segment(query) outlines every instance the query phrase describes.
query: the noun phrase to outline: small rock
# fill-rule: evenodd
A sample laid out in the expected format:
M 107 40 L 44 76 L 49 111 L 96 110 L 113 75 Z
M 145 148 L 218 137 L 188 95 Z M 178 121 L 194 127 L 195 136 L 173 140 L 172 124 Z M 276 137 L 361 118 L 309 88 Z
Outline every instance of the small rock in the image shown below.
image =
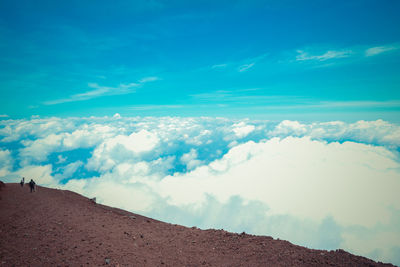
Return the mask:
M 128 216 L 132 219 L 136 219 L 136 217 L 132 215 L 133 216 Z
M 110 264 L 110 259 L 109 258 L 105 258 L 105 264 L 108 265 Z

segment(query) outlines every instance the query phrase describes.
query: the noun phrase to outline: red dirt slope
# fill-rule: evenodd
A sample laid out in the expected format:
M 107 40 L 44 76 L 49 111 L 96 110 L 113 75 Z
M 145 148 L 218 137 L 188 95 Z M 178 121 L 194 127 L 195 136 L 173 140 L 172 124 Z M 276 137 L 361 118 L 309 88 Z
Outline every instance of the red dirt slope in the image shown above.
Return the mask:
M 103 265 L 118 266 L 392 266 L 388 264 L 377 263 L 366 258 L 350 254 L 342 250 L 332 251 L 313 250 L 294 245 L 286 241 L 276 240 L 270 237 L 231 233 L 221 230 L 203 230 L 165 223 L 121 210 L 97 204 L 84 197 L 73 192 L 39 187 L 37 192 L 30 193 L 27 184 L 22 189 L 19 184 L 5 184 L 0 193 L 0 266 L 99 266 Z

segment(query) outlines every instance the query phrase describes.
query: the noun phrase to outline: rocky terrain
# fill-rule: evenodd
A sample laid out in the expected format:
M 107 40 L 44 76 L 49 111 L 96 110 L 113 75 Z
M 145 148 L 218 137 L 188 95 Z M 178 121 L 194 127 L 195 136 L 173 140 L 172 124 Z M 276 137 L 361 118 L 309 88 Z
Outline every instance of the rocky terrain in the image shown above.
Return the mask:
M 36 192 L 30 193 L 28 185 L 23 186 L 8 183 L 0 188 L 0 266 L 179 266 L 394 266 L 389 264 L 378 263 L 366 258 L 354 255 L 342 250 L 330 251 L 316 250 L 294 245 L 286 241 L 276 240 L 270 237 L 231 233 L 221 230 L 203 230 L 170 224 L 99 204 L 74 192 L 40 187 Z

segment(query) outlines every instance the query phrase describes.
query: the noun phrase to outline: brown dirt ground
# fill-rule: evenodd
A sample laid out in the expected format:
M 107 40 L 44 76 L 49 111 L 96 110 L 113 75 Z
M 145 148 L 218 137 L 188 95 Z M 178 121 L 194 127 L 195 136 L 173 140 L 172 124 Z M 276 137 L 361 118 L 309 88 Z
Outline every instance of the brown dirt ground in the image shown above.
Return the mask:
M 342 250 L 330 251 L 309 249 L 269 237 L 230 233 L 222 230 L 203 230 L 165 223 L 121 210 L 94 203 L 87 198 L 73 192 L 40 187 L 35 193 L 30 193 L 27 183 L 22 189 L 18 184 L 7 184 L 0 189 L 0 266 L 100 266 L 104 265 L 115 266 L 394 266 L 389 264 L 377 263 L 364 257 L 356 256 Z

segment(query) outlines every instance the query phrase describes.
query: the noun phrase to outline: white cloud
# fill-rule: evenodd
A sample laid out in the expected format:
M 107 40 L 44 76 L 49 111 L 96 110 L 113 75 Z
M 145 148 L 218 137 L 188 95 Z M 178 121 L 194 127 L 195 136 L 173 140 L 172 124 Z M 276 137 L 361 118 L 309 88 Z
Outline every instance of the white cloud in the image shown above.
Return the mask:
M 149 76 L 151 77 L 146 77 L 141 79 L 139 82 L 142 83 L 152 82 L 155 81 L 160 80 L 160 78 L 155 76 Z
M 191 170 L 201 165 L 202 165 L 203 162 L 197 159 L 198 155 L 197 151 L 195 149 L 191 149 L 190 152 L 187 153 L 182 155 L 181 159 L 179 160 L 187 166 L 187 170 Z
M 0 177 L 4 177 L 8 175 L 12 169 L 13 159 L 9 150 L 4 150 L 0 149 Z
M 8 118 L 9 116 L 5 114 L 0 114 L 0 118 Z
M 345 230 L 341 230 L 336 238 L 343 238 L 342 246 L 358 254 L 369 255 L 377 248 L 376 239 L 380 233 L 371 233 L 377 227 L 395 227 L 396 223 L 392 218 L 400 208 L 396 188 L 400 186 L 399 160 L 396 154 L 384 148 L 350 142 L 341 143 L 329 143 L 312 141 L 308 138 L 294 138 L 290 137 L 282 140 L 276 139 L 258 143 L 251 142 L 234 147 L 220 160 L 215 161 L 206 166 L 202 166 L 190 172 L 166 177 L 158 185 L 158 192 L 171 205 L 184 209 L 188 207 L 198 210 L 208 204 L 208 195 L 213 196 L 218 202 L 228 206 L 233 197 L 238 196 L 246 202 L 255 201 L 267 207 L 267 218 L 259 217 L 265 224 L 277 216 L 289 216 L 284 219 L 297 218 L 301 221 L 296 227 L 303 227 L 304 221 L 321 222 L 331 215 L 337 224 Z M 394 242 L 383 238 L 381 259 L 390 259 L 384 256 L 392 247 L 400 245 L 399 239 Z M 350 229 L 356 225 L 363 227 L 372 234 L 367 238 Z M 297 233 L 280 231 L 280 236 L 286 236 L 290 240 L 298 240 Z M 263 231 L 267 229 L 250 222 L 248 226 L 253 225 L 252 231 Z M 393 229 L 388 232 L 395 236 L 400 235 L 399 231 Z M 209 217 L 209 224 L 214 225 L 213 217 Z M 275 230 L 269 234 L 276 234 L 280 230 Z M 301 236 L 303 245 L 305 236 Z M 323 236 L 327 233 L 319 233 Z M 236 224 L 226 224 L 232 226 Z
M 58 161 L 57 160 L 56 164 L 61 164 L 67 161 L 67 157 L 63 157 L 62 155 L 58 155 L 57 157 Z
M 253 63 L 246 64 L 239 66 L 238 71 L 240 72 L 244 72 L 248 70 L 254 66 L 255 64 L 255 62 Z
M 29 164 L 31 159 L 40 162 L 45 161 L 50 153 L 57 150 L 61 146 L 62 142 L 62 135 L 53 134 L 41 139 L 33 141 L 29 140 L 21 142 L 26 147 L 20 150 L 20 156 L 24 161 L 24 165 Z
M 214 92 L 195 94 L 191 95 L 192 98 L 209 101 L 216 100 L 220 100 L 232 97 L 232 92 L 230 91 L 223 90 L 214 91 Z
M 59 168 L 61 171 L 62 172 L 58 175 L 54 177 L 57 179 L 59 179 L 59 180 L 68 178 L 69 180 L 71 177 L 76 178 L 78 177 L 74 177 L 74 175 L 78 169 L 84 165 L 84 163 L 83 162 L 79 160 L 80 161 L 73 162 L 63 167 Z
M 307 129 L 306 125 L 302 124 L 297 121 L 294 121 L 284 120 L 276 126 L 272 132 L 269 134 L 272 136 L 303 136 L 307 133 Z
M 379 229 L 375 231 L 369 231 L 366 229 L 359 229 L 359 231 L 350 232 L 350 231 L 343 233 L 343 248 L 350 251 L 353 251 L 358 254 L 375 256 L 379 260 L 385 262 L 391 262 L 398 265 L 399 263 L 399 248 L 400 232 L 384 229 Z M 374 242 L 369 241 L 374 239 Z
M 106 125 L 99 124 L 89 125 L 84 125 L 71 133 L 66 133 L 62 134 L 64 150 L 70 150 L 78 148 L 85 148 L 92 147 L 101 142 L 106 138 L 113 136 L 116 134 L 117 129 Z
M 338 121 L 334 122 L 329 122 L 306 124 L 302 124 L 296 121 L 290 121 L 286 120 L 281 122 L 272 129 L 268 131 L 267 135 L 272 138 L 276 136 L 280 137 L 295 136 L 301 137 L 302 136 L 309 136 L 314 139 L 319 140 L 338 141 L 349 140 L 368 144 L 383 145 L 390 147 L 396 147 L 400 146 L 400 127 L 382 120 L 372 121 L 359 121 L 355 123 L 350 123 L 350 124 Z
M 242 59 L 241 60 L 224 63 L 219 64 L 215 64 L 210 67 L 205 68 L 208 70 L 210 69 L 217 70 L 226 69 L 229 65 L 229 67 L 233 67 L 239 72 L 243 72 L 247 71 L 251 68 L 256 64 L 260 62 L 266 57 L 268 56 L 268 53 L 264 53 L 256 56 Z
M 224 68 L 228 66 L 228 64 L 216 64 L 210 67 L 213 69 L 220 69 Z
M 382 107 L 400 107 L 400 101 L 398 100 L 389 100 L 387 101 L 321 101 L 320 103 L 307 105 L 310 107 L 334 108 L 355 107 L 360 107 L 369 108 L 373 107 L 377 108 Z
M 366 226 L 371 226 L 381 222 L 386 222 L 390 214 L 385 208 L 390 205 L 400 210 L 397 200 L 397 194 L 391 189 L 400 185 L 399 172 L 389 170 L 400 167 L 393 153 L 382 148 L 369 146 L 350 142 L 328 144 L 304 138 L 299 139 L 290 137 L 282 140 L 272 139 L 266 142 L 256 143 L 251 142 L 234 147 L 220 160 L 214 161 L 208 166 L 200 167 L 190 173 L 173 175 L 163 179 L 160 185 L 162 194 L 169 197 L 174 204 L 181 205 L 203 201 L 205 193 L 211 194 L 223 202 L 233 196 L 238 195 L 245 199 L 251 199 L 260 201 L 268 205 L 273 213 L 281 214 L 287 214 L 320 220 L 332 214 L 341 224 L 348 225 L 356 224 Z M 370 199 L 369 195 L 376 195 Z M 368 205 L 368 209 L 363 208 Z
M 96 83 L 88 83 L 88 87 L 94 89 L 81 93 L 72 95 L 67 98 L 52 100 L 46 101 L 42 103 L 45 105 L 53 105 L 70 102 L 83 101 L 104 96 L 121 95 L 134 93 L 136 89 L 146 83 L 156 81 L 161 78 L 153 76 L 151 77 L 147 77 L 140 79 L 138 83 L 130 83 L 126 84 L 122 83 L 116 87 L 102 86 Z
M 118 113 L 115 113 L 113 116 L 113 118 L 118 119 L 122 118 L 120 117 L 122 116 Z
M 178 109 L 184 107 L 183 105 L 140 105 L 138 106 L 133 106 L 129 107 L 129 109 L 134 110 L 142 111 L 143 110 L 167 109 Z
M 336 51 L 330 50 L 320 55 L 311 55 L 308 53 L 302 50 L 297 50 L 298 54 L 296 57 L 296 60 L 299 61 L 315 60 L 320 61 L 324 61 L 337 58 L 344 58 L 349 57 L 352 53 L 352 51 L 350 50 L 340 51 Z
M 126 183 L 116 182 L 114 178 L 108 175 L 103 177 L 100 179 L 96 178 L 85 180 L 70 180 L 64 187 L 70 189 L 90 197 L 95 197 L 99 203 L 106 203 L 111 206 L 128 210 L 132 210 L 132 206 L 138 212 L 145 212 L 151 209 L 157 199 L 156 197 L 148 187 L 139 183 L 130 184 Z
M 387 52 L 399 49 L 399 47 L 395 46 L 378 46 L 376 47 L 372 47 L 365 50 L 365 56 L 367 56 L 368 57 L 378 55 Z
M 96 83 L 88 83 L 88 87 L 92 88 L 95 90 L 85 91 L 87 92 L 72 95 L 68 98 L 52 100 L 43 102 L 43 104 L 48 105 L 53 105 L 70 102 L 83 101 L 104 96 L 119 95 L 128 94 L 136 91 L 132 88 L 136 88 L 140 86 L 140 84 L 134 83 L 125 84 L 121 84 L 117 87 L 113 87 L 101 86 Z
M 56 134 L 50 134 L 42 138 L 37 138 L 34 140 L 22 140 L 21 142 L 25 147 L 20 149 L 19 154 L 23 165 L 29 165 L 32 161 L 39 162 L 46 161 L 51 153 L 58 152 L 68 151 L 79 148 L 85 148 L 92 147 L 102 141 L 103 139 L 115 134 L 112 128 L 106 125 L 105 126 L 96 124 L 89 126 L 84 124 L 71 133 L 67 132 L 63 132 Z M 47 132 L 46 126 L 43 131 Z M 40 130 L 42 125 L 38 126 Z M 2 140 L 8 140 L 6 137 Z M 47 126 L 48 123 L 43 123 Z M 41 136 L 43 134 L 37 133 Z
M 0 121 L 0 132 L 2 148 L 0 152 L 0 172 L 6 175 L 2 180 L 17 182 L 23 176 L 37 180 L 38 184 L 71 189 L 90 197 L 95 197 L 102 203 L 126 209 L 170 222 L 206 228 L 222 228 L 234 231 L 268 235 L 315 248 L 345 248 L 356 253 L 382 260 L 394 260 L 399 233 L 399 201 L 396 190 L 400 185 L 400 163 L 398 151 L 400 144 L 400 126 L 382 120 L 348 123 L 339 121 L 307 123 L 286 120 L 279 122 L 200 117 L 194 118 L 112 117 L 72 118 L 58 118 Z M 66 184 L 58 184 L 62 179 Z
M 69 119 L 63 120 L 51 118 L 42 120 L 22 121 L 16 124 L 12 122 L 4 128 L 0 135 L 6 136 L 1 140 L 4 142 L 11 142 L 23 138 L 20 142 L 23 146 L 19 151 L 19 155 L 23 165 L 30 165 L 32 161 L 39 162 L 46 161 L 51 153 L 58 152 L 68 151 L 80 148 L 88 148 L 100 143 L 106 138 L 116 135 L 116 129 L 106 125 L 93 123 L 89 125 L 84 123 L 76 126 L 73 119 Z
M 239 122 L 241 123 L 234 124 L 233 127 L 233 131 L 238 138 L 243 138 L 250 134 L 251 132 L 255 130 L 255 126 L 253 125 L 246 125 L 246 123 L 244 122 Z
M 45 137 L 51 134 L 55 134 L 66 131 L 75 129 L 76 127 L 75 120 L 73 119 L 63 120 L 59 118 L 54 118 L 42 119 L 34 117 L 29 120 L 9 120 L 6 122 L 3 121 L 4 128 L 0 129 L 0 135 L 5 137 L 0 141 L 6 142 L 10 142 L 17 141 L 21 139 L 27 139 L 27 137 L 33 136 L 36 138 L 40 138 Z
M 159 141 L 158 137 L 154 134 L 145 130 L 142 130 L 137 133 L 133 133 L 128 136 L 119 135 L 104 142 L 102 145 L 106 147 L 107 150 L 113 150 L 116 146 L 121 145 L 128 150 L 137 153 L 145 152 L 152 150 L 156 146 Z
M 52 187 L 57 186 L 57 183 L 53 178 L 51 174 L 52 172 L 52 167 L 50 164 L 42 166 L 36 165 L 31 165 L 25 166 L 14 173 L 18 178 L 25 177 L 25 181 L 28 182 L 32 179 L 34 180 L 36 184 L 45 186 L 49 186 Z
M 148 152 L 155 148 L 159 142 L 159 138 L 154 134 L 145 130 L 140 130 L 142 131 L 132 133 L 129 136 L 125 135 L 118 135 L 114 137 L 104 140 L 93 152 L 92 156 L 88 162 L 87 168 L 95 170 L 100 170 L 102 171 L 109 170 L 115 166 L 119 163 L 130 159 L 132 160 L 138 157 L 142 153 Z

